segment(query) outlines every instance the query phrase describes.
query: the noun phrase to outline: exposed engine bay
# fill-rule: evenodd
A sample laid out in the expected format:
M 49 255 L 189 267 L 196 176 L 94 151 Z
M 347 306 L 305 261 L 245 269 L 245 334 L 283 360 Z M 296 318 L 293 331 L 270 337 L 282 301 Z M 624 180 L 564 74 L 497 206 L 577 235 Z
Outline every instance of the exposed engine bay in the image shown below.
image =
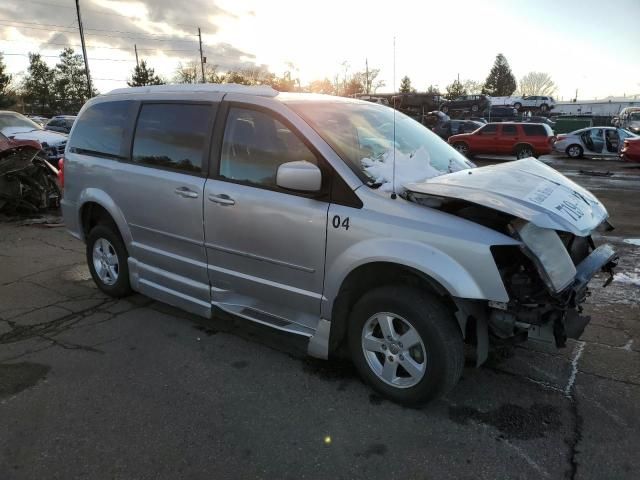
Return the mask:
M 507 213 L 459 199 L 452 199 L 412 192 L 406 192 L 407 200 L 446 212 L 482 225 L 518 240 L 519 245 L 493 246 L 491 250 L 509 297 L 509 302 L 486 302 L 485 308 L 469 308 L 468 315 L 481 325 L 485 324 L 490 344 L 511 344 L 531 339 L 552 342 L 559 348 L 565 347 L 567 338 L 579 338 L 591 318 L 582 314 L 582 304 L 589 295 L 588 283 L 597 272 L 604 271 L 610 274 L 604 285 L 611 282 L 618 257 L 609 245 L 596 246 L 591 235 L 579 236 L 570 232 L 538 227 L 532 223 Z M 479 364 L 486 358 L 486 352 L 481 352 L 483 332 L 477 331 Z M 605 220 L 597 228 L 611 230 L 612 226 Z

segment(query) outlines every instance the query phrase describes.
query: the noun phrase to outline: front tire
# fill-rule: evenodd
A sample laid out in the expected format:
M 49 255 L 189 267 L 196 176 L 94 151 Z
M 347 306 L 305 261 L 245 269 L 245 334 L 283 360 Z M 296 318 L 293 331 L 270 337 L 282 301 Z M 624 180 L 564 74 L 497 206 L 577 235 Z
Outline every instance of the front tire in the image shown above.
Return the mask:
M 117 298 L 128 296 L 132 293 L 129 279 L 128 254 L 119 233 L 111 225 L 99 224 L 92 229 L 87 237 L 86 248 L 87 263 L 92 277 L 99 289 L 109 296 Z
M 351 357 L 362 378 L 383 396 L 399 403 L 413 405 L 423 403 L 445 394 L 453 388 L 461 376 L 464 362 L 463 339 L 458 325 L 452 313 L 433 294 L 404 286 L 389 286 L 378 288 L 364 295 L 356 304 L 349 318 L 348 338 Z
M 518 102 L 516 102 L 515 104 L 514 102 L 514 107 L 516 110 L 520 110 L 522 108 L 522 104 Z
M 455 149 L 461 154 L 466 157 L 470 156 L 469 155 L 469 146 L 464 142 L 456 142 L 452 145 L 454 149 Z
M 442 105 L 440 109 L 443 113 L 447 114 L 449 110 L 448 106 L 444 105 L 443 106 Z

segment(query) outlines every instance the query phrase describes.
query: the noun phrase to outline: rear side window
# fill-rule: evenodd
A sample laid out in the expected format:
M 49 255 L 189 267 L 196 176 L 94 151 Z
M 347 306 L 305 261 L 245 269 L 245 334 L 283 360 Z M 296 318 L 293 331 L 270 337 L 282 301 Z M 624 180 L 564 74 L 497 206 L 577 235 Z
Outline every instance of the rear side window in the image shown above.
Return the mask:
M 526 125 L 522 125 L 522 127 L 526 136 L 548 136 L 547 131 L 543 125 L 538 125 L 532 124 L 534 125 L 528 124 L 530 125 L 524 124 Z
M 132 161 L 137 163 L 176 170 L 187 173 L 200 173 L 202 168 L 202 161 L 207 143 L 213 109 L 211 105 L 199 104 L 143 104 L 140 111 L 134 136 Z
M 505 136 L 516 136 L 517 134 L 517 129 L 515 125 L 503 125 L 502 128 L 502 134 Z
M 124 141 L 134 105 L 133 101 L 118 101 L 114 102 L 103 102 L 88 107 L 77 120 L 77 124 L 70 139 L 70 152 L 90 154 L 112 158 L 122 158 L 126 156 Z

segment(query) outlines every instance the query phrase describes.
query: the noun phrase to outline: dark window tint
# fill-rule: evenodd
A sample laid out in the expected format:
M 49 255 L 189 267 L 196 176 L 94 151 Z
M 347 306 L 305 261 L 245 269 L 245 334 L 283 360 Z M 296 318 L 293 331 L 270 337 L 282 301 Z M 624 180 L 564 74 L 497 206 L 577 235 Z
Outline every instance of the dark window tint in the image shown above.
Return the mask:
M 95 154 L 119 158 L 123 155 L 123 143 L 134 103 L 130 101 L 118 101 L 116 102 L 104 102 L 96 104 L 86 109 L 77 120 L 77 125 L 70 140 L 70 148 L 72 152 Z
M 493 124 L 488 124 L 481 129 L 480 132 L 483 135 L 492 135 L 496 133 L 497 131 L 497 125 Z
M 165 104 L 144 104 L 141 109 L 136 128 L 133 146 L 133 161 L 139 163 L 187 172 L 201 172 L 202 160 L 207 141 L 210 119 L 214 109 L 209 105 Z
M 288 128 L 270 115 L 262 112 L 237 108 L 232 108 L 229 112 L 226 125 L 220 164 L 220 175 L 226 178 L 272 188 L 276 186 L 276 176 L 278 167 L 282 164 L 287 162 L 305 160 L 317 165 L 317 160 L 314 155 L 304 143 Z
M 535 125 L 522 125 L 525 135 L 530 136 L 547 136 L 547 131 L 543 125 L 537 125 L 533 124 Z
M 506 136 L 516 136 L 517 134 L 517 129 L 515 125 L 503 125 L 502 130 L 502 134 Z

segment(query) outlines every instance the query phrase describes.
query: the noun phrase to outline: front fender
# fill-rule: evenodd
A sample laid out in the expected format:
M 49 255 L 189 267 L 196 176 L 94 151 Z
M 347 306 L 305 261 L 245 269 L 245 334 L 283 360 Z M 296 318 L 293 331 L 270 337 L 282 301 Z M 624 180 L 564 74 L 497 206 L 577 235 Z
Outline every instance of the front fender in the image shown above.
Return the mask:
M 322 318 L 331 318 L 331 308 L 342 284 L 350 272 L 363 265 L 376 262 L 392 263 L 412 268 L 425 274 L 440 284 L 451 296 L 460 298 L 490 300 L 504 302 L 508 301 L 508 296 L 488 245 L 476 245 L 473 254 L 473 261 L 466 267 L 444 252 L 430 245 L 417 241 L 394 238 L 372 238 L 354 244 L 342 252 L 327 265 L 325 283 L 326 287 L 325 294 L 326 301 L 323 305 Z
M 96 203 L 105 209 L 113 219 L 118 228 L 126 247 L 129 248 L 132 241 L 132 236 L 130 230 L 123 213 L 110 196 L 105 191 L 95 188 L 87 188 L 82 190 L 78 198 L 77 205 L 77 220 L 80 227 L 80 235 L 83 235 L 82 216 L 82 210 L 85 205 L 90 202 Z

